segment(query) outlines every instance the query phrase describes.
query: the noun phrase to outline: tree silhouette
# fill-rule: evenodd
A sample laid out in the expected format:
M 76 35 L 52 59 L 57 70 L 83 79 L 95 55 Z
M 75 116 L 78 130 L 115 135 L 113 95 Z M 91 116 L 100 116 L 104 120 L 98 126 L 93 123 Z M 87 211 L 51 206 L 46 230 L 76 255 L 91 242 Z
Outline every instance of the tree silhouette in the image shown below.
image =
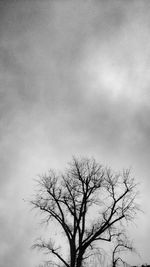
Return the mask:
M 49 171 L 48 175 L 41 175 L 38 180 L 39 187 L 34 198 L 31 202 L 33 206 L 41 211 L 45 217 L 43 218 L 48 224 L 52 219 L 60 225 L 66 238 L 69 248 L 68 257 L 64 257 L 61 252 L 61 247 L 57 248 L 52 240 L 46 241 L 42 239 L 33 246 L 36 247 L 54 255 L 56 259 L 53 265 L 71 267 L 80 267 L 86 265 L 86 260 L 97 252 L 101 242 L 110 242 L 116 233 L 116 230 L 119 228 L 120 222 L 130 221 L 134 219 L 138 209 L 138 207 L 135 201 L 137 194 L 137 185 L 131 176 L 129 170 L 125 170 L 120 173 L 114 173 L 111 169 L 105 168 L 93 159 L 82 158 L 82 159 L 73 158 L 73 159 L 65 173 L 59 174 L 52 170 Z

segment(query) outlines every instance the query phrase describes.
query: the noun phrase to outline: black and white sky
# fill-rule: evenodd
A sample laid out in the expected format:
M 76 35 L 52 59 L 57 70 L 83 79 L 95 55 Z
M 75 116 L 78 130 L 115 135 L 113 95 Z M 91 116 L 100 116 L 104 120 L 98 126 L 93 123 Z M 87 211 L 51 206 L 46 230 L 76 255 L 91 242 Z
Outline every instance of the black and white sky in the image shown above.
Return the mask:
M 28 0 L 0 0 L 0 175 L 0 241 L 1 245 L 0 254 L 1 266 L 30 267 L 35 267 L 39 260 L 36 253 L 30 250 L 33 241 L 38 235 L 39 226 L 28 205 L 23 199 L 33 194 L 34 186 L 34 179 L 38 174 L 43 173 L 50 168 L 63 169 L 71 159 L 72 155 L 94 157 L 100 162 L 117 170 L 128 167 L 132 167 L 132 172 L 140 184 L 141 195 L 139 200 L 144 211 L 137 220 L 131 231 L 131 236 L 134 240 L 142 258 L 133 257 L 133 263 L 150 263 L 149 245 L 150 239 L 150 101 L 150 1 L 96 0 L 91 1 L 55 0 L 48 1 Z

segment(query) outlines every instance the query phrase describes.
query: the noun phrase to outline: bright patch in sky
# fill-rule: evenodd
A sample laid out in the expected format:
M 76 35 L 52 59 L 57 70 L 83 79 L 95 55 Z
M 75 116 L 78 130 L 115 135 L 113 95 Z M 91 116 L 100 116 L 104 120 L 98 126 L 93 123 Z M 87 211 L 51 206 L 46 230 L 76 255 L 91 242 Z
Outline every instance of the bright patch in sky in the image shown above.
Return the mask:
M 119 46 L 114 48 L 112 43 L 112 47 L 102 48 L 100 44 L 99 45 L 94 43 L 94 45 L 88 45 L 88 47 L 85 51 L 82 63 L 83 76 L 82 77 L 84 83 L 86 83 L 86 87 L 89 88 L 89 95 L 97 96 L 97 97 L 104 93 L 113 100 L 124 98 L 136 104 L 137 102 L 140 103 L 144 101 L 145 104 L 148 99 L 149 91 L 148 89 L 150 81 L 150 77 L 146 59 L 146 55 L 141 57 L 140 51 L 133 51 L 132 46 L 127 52 L 124 46 L 121 50 Z
M 120 69 L 119 68 L 118 66 L 114 66 L 112 62 L 110 62 L 104 61 L 102 64 L 101 59 L 101 58 L 98 54 L 96 57 L 97 58 L 92 58 L 91 62 L 90 60 L 89 63 L 88 70 L 89 74 L 88 76 L 90 80 L 91 86 L 94 90 L 97 95 L 99 93 L 101 89 L 107 90 L 111 97 L 115 98 L 115 99 L 119 97 L 121 94 L 125 94 L 124 86 L 126 82 L 126 72 Z

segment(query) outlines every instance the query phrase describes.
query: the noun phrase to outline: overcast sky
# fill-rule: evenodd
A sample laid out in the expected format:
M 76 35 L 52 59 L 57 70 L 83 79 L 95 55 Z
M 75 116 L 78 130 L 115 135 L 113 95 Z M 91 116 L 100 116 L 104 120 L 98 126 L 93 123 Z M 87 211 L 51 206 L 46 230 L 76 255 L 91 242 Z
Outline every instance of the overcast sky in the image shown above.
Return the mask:
M 37 175 L 46 171 L 50 168 L 54 168 L 62 170 L 71 159 L 72 155 L 95 157 L 97 161 L 116 170 L 132 166 L 132 172 L 140 183 L 141 196 L 140 201 L 144 214 L 140 215 L 132 231 L 131 235 L 141 255 L 141 259 L 133 256 L 133 263 L 150 263 L 149 245 L 150 235 L 150 113 L 150 1 L 123 1 L 115 0 L 105 1 L 101 0 L 85 1 L 57 0 L 49 1 L 27 0 L 18 1 L 0 1 L 0 174 L 0 241 L 1 245 L 0 254 L 1 266 L 30 267 L 35 267 L 38 262 L 37 253 L 30 250 L 33 241 L 38 235 L 39 224 L 27 204 L 23 199 L 27 199 L 33 192 L 34 186 L 34 179 Z

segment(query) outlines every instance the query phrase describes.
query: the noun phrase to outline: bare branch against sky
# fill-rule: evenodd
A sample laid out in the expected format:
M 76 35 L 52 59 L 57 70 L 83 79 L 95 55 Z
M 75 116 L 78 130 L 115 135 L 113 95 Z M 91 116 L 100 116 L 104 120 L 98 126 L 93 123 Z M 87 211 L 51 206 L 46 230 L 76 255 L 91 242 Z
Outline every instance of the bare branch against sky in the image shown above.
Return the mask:
M 0 206 L 1 210 L 0 219 L 0 231 L 1 249 L 0 253 L 1 265 L 7 267 L 13 266 L 18 267 L 35 267 L 39 260 L 30 248 L 34 237 L 38 231 L 37 217 L 33 218 L 26 203 L 22 200 L 33 193 L 33 178 L 40 173 L 43 173 L 51 167 L 61 170 L 70 159 L 72 155 L 94 157 L 99 161 L 115 169 L 132 167 L 132 172 L 141 184 L 141 196 L 139 200 L 144 211 L 130 231 L 131 235 L 134 240 L 141 255 L 141 259 L 135 257 L 130 260 L 134 263 L 145 262 L 150 263 L 149 249 L 150 231 L 150 209 L 148 204 L 150 200 L 149 192 L 150 130 L 150 91 L 149 87 L 150 81 L 150 2 L 141 0 L 126 1 L 118 0 L 86 0 L 67 0 L 61 1 L 57 0 L 33 1 L 6 0 L 0 2 L 0 146 L 1 150 L 0 159 L 1 174 L 0 183 Z
M 109 264 L 113 263 L 113 267 L 117 267 L 119 260 L 123 260 L 119 254 L 123 250 L 133 250 L 125 234 L 127 230 L 127 223 L 131 223 L 139 212 L 139 208 L 136 202 L 137 194 L 137 184 L 130 174 L 130 170 L 125 170 L 121 172 L 117 173 L 103 166 L 94 159 L 84 158 L 79 159 L 74 157 L 70 163 L 68 169 L 64 173 L 60 174 L 51 169 L 48 174 L 40 176 L 38 180 L 38 190 L 36 190 L 36 194 L 30 203 L 40 212 L 42 222 L 44 222 L 52 228 L 52 222 L 54 221 L 58 234 L 60 231 L 57 224 L 63 232 L 67 245 L 64 245 L 64 241 L 56 236 L 52 242 L 52 231 L 47 229 L 47 235 L 50 238 L 46 241 L 42 238 L 32 246 L 47 252 L 49 256 L 48 262 L 53 259 L 54 265 L 58 262 L 59 266 L 75 267 L 89 266 L 88 262 L 93 256 L 97 255 L 97 251 L 104 247 L 104 243 L 111 243 L 115 240 L 117 241 L 113 250 L 113 257 Z M 66 258 L 62 251 L 66 251 Z M 56 242 L 60 244 L 56 247 Z M 108 246 L 107 253 L 109 248 Z

